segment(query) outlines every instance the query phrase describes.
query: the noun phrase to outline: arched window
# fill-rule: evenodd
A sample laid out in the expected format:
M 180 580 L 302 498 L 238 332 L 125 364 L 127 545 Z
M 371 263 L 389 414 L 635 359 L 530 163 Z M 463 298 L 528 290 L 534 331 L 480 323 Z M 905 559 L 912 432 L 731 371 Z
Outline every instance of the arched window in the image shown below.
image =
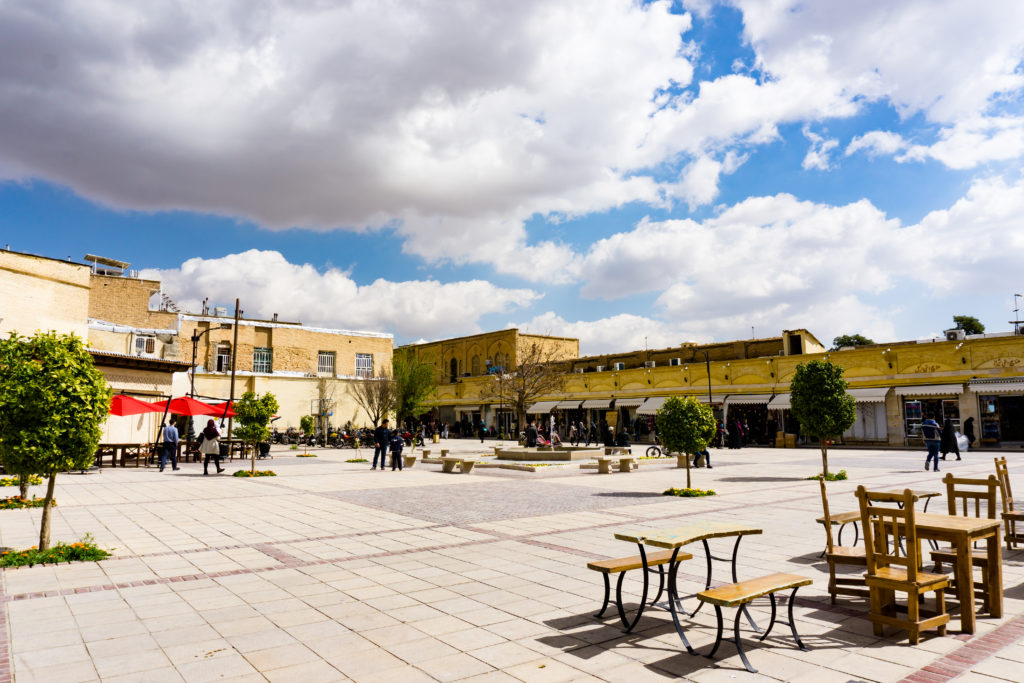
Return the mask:
M 458 376 L 458 363 L 456 359 L 452 358 L 450 362 L 450 381 L 454 383 Z
M 505 369 L 505 357 L 502 352 L 498 351 L 495 355 L 494 360 L 494 366 L 503 370 Z
M 471 360 L 471 375 L 476 376 L 481 375 L 481 364 L 479 355 L 474 355 Z

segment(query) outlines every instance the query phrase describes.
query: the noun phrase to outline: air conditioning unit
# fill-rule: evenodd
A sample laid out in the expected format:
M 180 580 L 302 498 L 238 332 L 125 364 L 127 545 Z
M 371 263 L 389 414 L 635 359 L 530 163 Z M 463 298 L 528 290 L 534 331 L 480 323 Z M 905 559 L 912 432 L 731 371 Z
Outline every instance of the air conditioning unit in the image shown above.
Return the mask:
M 601 365 L 597 365 L 599 366 L 596 366 L 596 372 L 602 372 L 605 370 L 605 366 Z
M 965 339 L 966 333 L 963 329 L 955 328 L 953 329 L 945 330 L 944 334 L 947 341 L 959 341 Z
M 582 374 L 586 371 L 585 370 L 584 368 L 575 368 L 574 371 L 574 373 L 578 374 Z
M 681 358 L 671 358 L 669 362 L 670 367 L 671 366 L 680 366 L 681 364 Z
M 625 368 L 625 363 L 623 362 L 618 362 L 613 364 L 613 369 L 617 371 L 624 370 Z
M 656 362 L 654 361 L 645 361 L 644 365 L 646 369 L 647 368 L 652 368 L 656 366 Z

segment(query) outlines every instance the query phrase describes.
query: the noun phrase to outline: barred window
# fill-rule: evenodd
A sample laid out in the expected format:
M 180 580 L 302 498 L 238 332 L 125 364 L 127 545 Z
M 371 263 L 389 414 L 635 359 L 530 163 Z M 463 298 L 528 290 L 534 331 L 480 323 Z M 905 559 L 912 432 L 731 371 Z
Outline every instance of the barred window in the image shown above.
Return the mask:
M 229 372 L 231 368 L 231 348 L 229 344 L 225 343 L 220 343 L 217 348 L 216 363 L 216 372 Z
M 264 347 L 258 347 L 254 349 L 253 360 L 253 371 L 260 373 L 272 373 L 272 349 Z
M 333 375 L 335 368 L 335 352 L 331 351 L 319 351 L 318 356 L 317 373 Z
M 144 337 L 140 336 L 135 338 L 135 346 L 136 354 L 151 354 L 155 353 L 155 337 Z
M 355 374 L 359 377 L 369 378 L 373 377 L 373 358 L 372 354 L 363 354 L 357 353 L 355 356 Z

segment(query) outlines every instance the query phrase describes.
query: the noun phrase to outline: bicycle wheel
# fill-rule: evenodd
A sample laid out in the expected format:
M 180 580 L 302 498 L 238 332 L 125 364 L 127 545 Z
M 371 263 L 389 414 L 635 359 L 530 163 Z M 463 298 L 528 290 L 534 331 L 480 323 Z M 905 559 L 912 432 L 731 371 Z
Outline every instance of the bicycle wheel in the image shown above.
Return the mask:
M 662 457 L 662 450 L 657 446 L 650 446 L 646 451 L 646 457 Z

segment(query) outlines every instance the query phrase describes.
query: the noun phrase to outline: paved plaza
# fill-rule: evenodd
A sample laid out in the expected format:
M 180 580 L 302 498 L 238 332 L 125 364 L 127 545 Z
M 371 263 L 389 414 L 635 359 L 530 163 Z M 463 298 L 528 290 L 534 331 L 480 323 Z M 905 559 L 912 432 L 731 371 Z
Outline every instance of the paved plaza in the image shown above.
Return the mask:
M 1022 680 L 1024 661 L 1024 551 L 1004 553 L 1005 617 L 997 620 L 980 614 L 975 636 L 961 635 L 956 611 L 947 638 L 930 633 L 915 647 L 900 633 L 877 639 L 866 619 L 867 600 L 843 597 L 832 607 L 826 592 L 818 483 L 802 479 L 820 470 L 820 452 L 808 449 L 712 450 L 713 469 L 694 470 L 694 486 L 718 491 L 714 498 L 682 499 L 659 496 L 666 487 L 686 485 L 674 460 L 643 461 L 636 472 L 604 475 L 577 466 L 542 468 L 538 473 L 478 468 L 470 474 L 442 474 L 440 465 L 420 464 L 399 473 L 344 462 L 356 452 L 316 449 L 317 458 L 296 458 L 296 452 L 278 445 L 268 466 L 280 476 L 249 480 L 225 476 L 242 465 L 234 461 L 224 476 L 202 476 L 202 464 L 184 463 L 180 472 L 120 468 L 59 476 L 52 539 L 73 542 L 89 532 L 115 556 L 103 562 L 3 570 L 2 578 L 5 676 L 21 682 L 38 681 L 458 681 L 660 681 L 680 677 L 695 681 L 867 681 Z M 636 547 L 614 539 L 615 530 L 669 526 L 697 520 L 741 521 L 763 527 L 764 535 L 745 537 L 739 549 L 739 578 L 783 571 L 814 578 L 797 599 L 795 618 L 809 652 L 795 648 L 788 628 L 779 625 L 763 643 L 742 631 L 756 675 L 745 672 L 732 644 L 724 643 L 716 660 L 685 654 L 665 610 L 648 610 L 633 633 L 624 633 L 613 608 L 600 620 L 601 577 L 585 567 L 589 560 L 635 554 Z M 849 470 L 850 480 L 829 485 L 832 513 L 855 509 L 855 485 L 942 490 L 938 474 L 923 471 L 923 452 L 840 450 L 831 453 L 831 468 Z M 0 510 L 0 544 L 10 547 L 31 547 L 37 540 L 39 510 Z M 701 653 L 714 641 L 714 612 L 707 609 L 685 622 L 689 639 Z M 704 559 L 697 543 L 680 571 L 680 589 L 686 594 L 703 587 Z M 973 453 L 944 467 L 960 476 L 994 473 L 991 453 Z M 455 453 L 482 453 L 493 444 L 452 440 L 444 445 Z M 1010 475 L 1024 489 L 1024 459 L 1011 453 Z M 752 609 L 755 620 L 767 622 L 768 602 L 759 598 Z M 713 552 L 728 555 L 732 540 L 711 541 Z M 635 571 L 625 583 L 635 601 L 640 583 Z M 929 510 L 944 512 L 945 500 L 939 497 Z

